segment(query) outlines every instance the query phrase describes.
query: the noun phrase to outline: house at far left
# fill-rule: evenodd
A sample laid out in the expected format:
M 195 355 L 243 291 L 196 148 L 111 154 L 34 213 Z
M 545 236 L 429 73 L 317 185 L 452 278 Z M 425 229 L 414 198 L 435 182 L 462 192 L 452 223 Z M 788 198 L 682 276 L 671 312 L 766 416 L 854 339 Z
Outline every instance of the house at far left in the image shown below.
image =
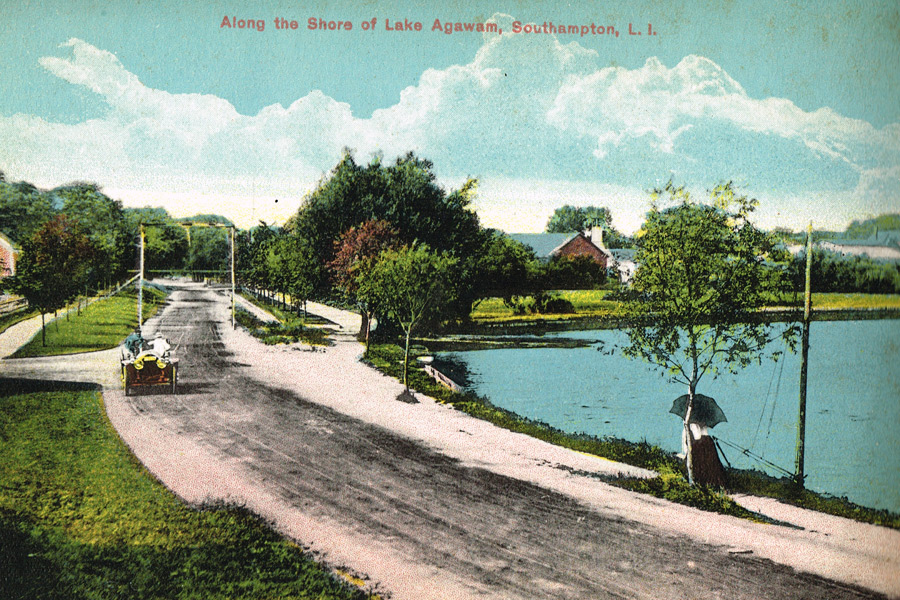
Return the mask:
M 16 271 L 16 262 L 18 251 L 15 245 L 9 237 L 0 232 L 0 278 L 6 277 L 11 275 L 15 275 Z

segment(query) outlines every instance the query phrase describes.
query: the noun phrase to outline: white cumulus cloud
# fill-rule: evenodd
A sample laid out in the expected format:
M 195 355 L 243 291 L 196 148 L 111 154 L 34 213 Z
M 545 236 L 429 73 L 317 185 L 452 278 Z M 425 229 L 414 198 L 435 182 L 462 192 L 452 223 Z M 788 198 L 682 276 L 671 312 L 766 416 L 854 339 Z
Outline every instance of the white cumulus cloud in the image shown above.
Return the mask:
M 864 211 L 867 199 L 877 199 L 877 206 L 896 209 L 900 198 L 900 123 L 879 129 L 826 108 L 806 112 L 786 98 L 753 98 L 713 60 L 690 55 L 671 67 L 652 57 L 635 70 L 602 64 L 598 54 L 575 43 L 561 43 L 554 35 L 505 34 L 485 34 L 483 45 L 470 63 L 425 71 L 416 85 L 403 89 L 396 105 L 376 110 L 368 120 L 354 117 L 350 106 L 314 90 L 285 107 L 275 103 L 252 115 L 241 115 L 228 101 L 209 94 L 176 94 L 147 87 L 111 53 L 74 38 L 61 46 L 67 55 L 40 58 L 40 64 L 52 75 L 96 93 L 109 108 L 102 117 L 72 124 L 54 123 L 33 115 L 0 116 L 0 166 L 9 176 L 47 186 L 87 178 L 114 189 L 207 194 L 301 197 L 338 159 L 343 146 L 353 148 L 363 160 L 376 151 L 390 159 L 411 150 L 433 161 L 440 177 L 451 182 L 467 175 L 508 183 L 508 190 L 542 190 L 540 203 L 529 193 L 518 200 L 495 185 L 483 185 L 482 209 L 502 222 L 502 211 L 537 211 L 530 223 L 545 222 L 553 207 L 577 199 L 589 202 L 576 188 L 601 194 L 593 201 L 602 205 L 610 189 L 630 223 L 647 208 L 636 201 L 647 189 L 671 177 L 680 183 L 709 187 L 724 179 L 734 179 L 759 197 L 798 198 L 820 193 L 843 205 L 840 215 Z M 511 18 L 499 14 L 495 18 L 507 32 Z M 544 182 L 529 188 L 528 181 Z

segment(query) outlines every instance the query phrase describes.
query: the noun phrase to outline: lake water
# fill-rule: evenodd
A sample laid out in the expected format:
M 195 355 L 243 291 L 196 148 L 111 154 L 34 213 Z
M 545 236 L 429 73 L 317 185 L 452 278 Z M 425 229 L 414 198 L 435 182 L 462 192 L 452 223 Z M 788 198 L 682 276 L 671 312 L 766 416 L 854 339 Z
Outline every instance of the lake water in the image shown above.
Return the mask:
M 898 320 L 815 322 L 811 324 L 805 462 L 807 488 L 850 499 L 862 505 L 900 512 L 900 324 Z M 671 451 L 680 451 L 681 420 L 668 412 L 675 397 L 687 392 L 685 385 L 673 384 L 646 363 L 599 351 L 598 346 L 576 349 L 537 348 L 445 353 L 437 358 L 460 363 L 468 370 L 469 389 L 492 400 L 493 404 L 569 432 L 616 437 L 634 441 L 644 440 Z M 749 367 L 736 376 L 725 374 L 714 380 L 708 374 L 700 383 L 697 391 L 715 398 L 729 419 L 712 430 L 713 435 L 747 449 L 792 473 L 795 469 L 800 361 L 799 353 Z M 606 348 L 626 342 L 626 335 L 617 329 L 550 334 L 599 341 Z M 736 467 L 761 469 L 779 476 L 777 471 L 724 445 L 725 457 Z

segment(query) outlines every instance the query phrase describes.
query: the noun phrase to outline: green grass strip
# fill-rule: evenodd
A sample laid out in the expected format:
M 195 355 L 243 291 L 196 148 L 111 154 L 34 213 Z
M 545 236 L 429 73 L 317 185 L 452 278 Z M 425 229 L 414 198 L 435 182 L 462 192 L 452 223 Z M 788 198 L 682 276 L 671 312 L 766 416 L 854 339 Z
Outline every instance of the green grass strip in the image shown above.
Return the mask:
M 87 306 L 78 314 L 74 312 L 48 323 L 46 327 L 46 347 L 43 343 L 41 332 L 15 353 L 12 358 L 35 357 L 90 352 L 112 348 L 118 345 L 137 325 L 137 306 L 136 291 L 129 289 L 109 298 L 99 300 Z M 161 306 L 165 299 L 165 293 L 153 287 L 145 287 L 143 295 L 143 316 L 145 320 L 153 316 Z
M 605 290 L 563 290 L 550 293 L 572 303 L 576 313 L 566 314 L 515 314 L 514 308 L 506 306 L 501 298 L 488 298 L 480 302 L 471 313 L 471 318 L 474 322 L 487 324 L 527 322 L 549 322 L 571 320 L 575 318 L 618 318 L 624 316 L 625 302 L 607 299 L 612 292 Z M 833 293 L 813 293 L 812 298 L 812 305 L 815 310 L 900 310 L 900 295 L 893 294 Z M 803 294 L 786 294 L 780 298 L 773 298 L 773 307 L 785 308 L 802 306 Z
M 300 319 L 292 318 L 286 322 L 263 322 L 250 312 L 238 307 L 235 312 L 236 321 L 252 335 L 268 345 L 287 344 L 302 342 L 315 346 L 325 346 L 332 345 L 324 329 L 306 327 Z
M 23 321 L 39 315 L 38 311 L 33 309 L 25 308 L 0 316 L 0 333 L 2 333 L 11 327 Z
M 100 394 L 86 385 L 34 382 L 0 379 L 0 593 L 4 599 L 224 599 L 261 598 L 358 599 L 367 597 L 363 592 L 335 578 L 295 545 L 281 538 L 255 516 L 241 508 L 218 506 L 193 509 L 180 502 L 136 462 L 106 419 Z

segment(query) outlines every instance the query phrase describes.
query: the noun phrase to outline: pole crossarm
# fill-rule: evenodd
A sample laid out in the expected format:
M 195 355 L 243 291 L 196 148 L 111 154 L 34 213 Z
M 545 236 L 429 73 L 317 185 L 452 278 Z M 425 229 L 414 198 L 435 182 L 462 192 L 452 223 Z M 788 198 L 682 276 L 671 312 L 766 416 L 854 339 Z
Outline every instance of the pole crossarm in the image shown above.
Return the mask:
M 236 328 L 235 289 L 236 285 L 235 266 L 235 234 L 236 228 L 234 224 L 188 221 L 181 221 L 177 223 L 187 230 L 188 243 L 190 246 L 190 229 L 194 227 L 205 227 L 230 229 L 230 264 L 231 286 L 231 313 L 232 329 Z M 163 226 L 167 224 L 160 222 L 140 222 L 140 260 L 138 294 L 138 325 L 142 324 L 142 290 L 145 270 L 144 265 L 144 249 L 145 243 L 144 226 Z M 203 272 L 220 273 L 224 270 L 211 271 L 207 270 Z

